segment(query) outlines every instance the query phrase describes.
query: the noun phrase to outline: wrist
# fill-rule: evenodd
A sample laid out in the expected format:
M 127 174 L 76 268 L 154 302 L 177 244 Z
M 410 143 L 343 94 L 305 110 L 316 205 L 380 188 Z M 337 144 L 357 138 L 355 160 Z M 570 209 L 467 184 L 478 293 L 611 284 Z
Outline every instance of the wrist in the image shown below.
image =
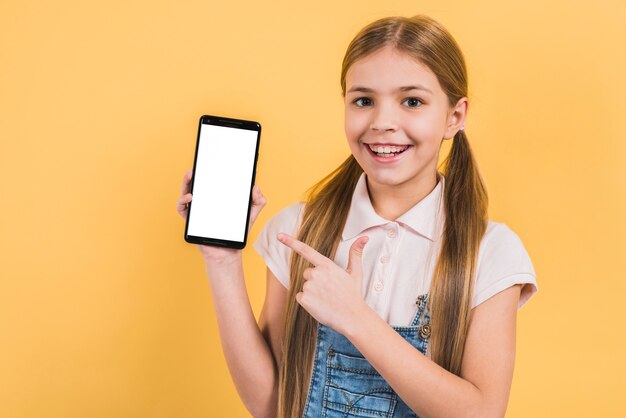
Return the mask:
M 234 251 L 233 253 L 216 255 L 203 255 L 203 259 L 205 264 L 207 268 L 226 268 L 230 267 L 235 266 L 242 263 L 242 256 L 241 251 Z
M 372 323 L 372 314 L 375 315 L 373 319 L 380 318 L 376 312 L 364 301 L 354 312 L 353 319 L 346 324 L 344 330 L 343 335 L 350 340 L 357 338 L 359 333 L 363 331 L 364 327 L 366 327 Z

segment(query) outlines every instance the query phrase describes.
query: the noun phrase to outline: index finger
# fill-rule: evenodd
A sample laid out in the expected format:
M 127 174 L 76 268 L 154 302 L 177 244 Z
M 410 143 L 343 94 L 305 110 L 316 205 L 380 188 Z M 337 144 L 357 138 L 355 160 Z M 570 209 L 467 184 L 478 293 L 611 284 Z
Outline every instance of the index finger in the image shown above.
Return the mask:
M 277 237 L 280 242 L 289 247 L 302 256 L 316 267 L 326 263 L 331 260 L 321 254 L 311 247 L 295 238 L 287 234 L 283 233 L 278 233 Z

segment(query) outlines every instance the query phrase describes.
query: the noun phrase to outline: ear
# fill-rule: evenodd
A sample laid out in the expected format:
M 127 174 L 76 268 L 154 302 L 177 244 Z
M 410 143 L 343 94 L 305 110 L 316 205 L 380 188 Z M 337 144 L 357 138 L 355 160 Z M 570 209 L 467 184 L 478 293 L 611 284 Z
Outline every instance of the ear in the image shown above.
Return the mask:
M 444 133 L 444 139 L 450 139 L 454 137 L 464 123 L 467 115 L 469 102 L 467 97 L 461 97 L 457 102 L 455 106 L 451 108 L 448 114 L 446 125 L 446 129 Z

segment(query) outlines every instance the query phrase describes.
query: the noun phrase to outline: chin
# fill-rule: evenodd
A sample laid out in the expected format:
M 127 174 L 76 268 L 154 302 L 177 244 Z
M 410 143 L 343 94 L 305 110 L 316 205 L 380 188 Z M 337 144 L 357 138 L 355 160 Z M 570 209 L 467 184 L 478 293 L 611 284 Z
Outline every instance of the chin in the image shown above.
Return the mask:
M 367 177 L 373 181 L 379 184 L 386 185 L 395 185 L 403 183 L 408 179 L 408 176 L 399 173 L 392 170 L 365 170 Z

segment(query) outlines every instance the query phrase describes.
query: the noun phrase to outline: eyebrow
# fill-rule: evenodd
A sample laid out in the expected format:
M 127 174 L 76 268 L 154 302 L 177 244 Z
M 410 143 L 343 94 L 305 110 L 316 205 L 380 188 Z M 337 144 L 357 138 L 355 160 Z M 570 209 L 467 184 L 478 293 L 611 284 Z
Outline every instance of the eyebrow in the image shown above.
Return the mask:
M 433 95 L 432 91 L 423 86 L 419 85 L 411 85 L 409 86 L 403 86 L 397 89 L 400 91 L 421 90 L 422 90 L 427 92 Z M 365 87 L 359 86 L 358 86 L 351 88 L 347 93 L 356 92 L 372 93 L 376 92 L 373 89 Z

